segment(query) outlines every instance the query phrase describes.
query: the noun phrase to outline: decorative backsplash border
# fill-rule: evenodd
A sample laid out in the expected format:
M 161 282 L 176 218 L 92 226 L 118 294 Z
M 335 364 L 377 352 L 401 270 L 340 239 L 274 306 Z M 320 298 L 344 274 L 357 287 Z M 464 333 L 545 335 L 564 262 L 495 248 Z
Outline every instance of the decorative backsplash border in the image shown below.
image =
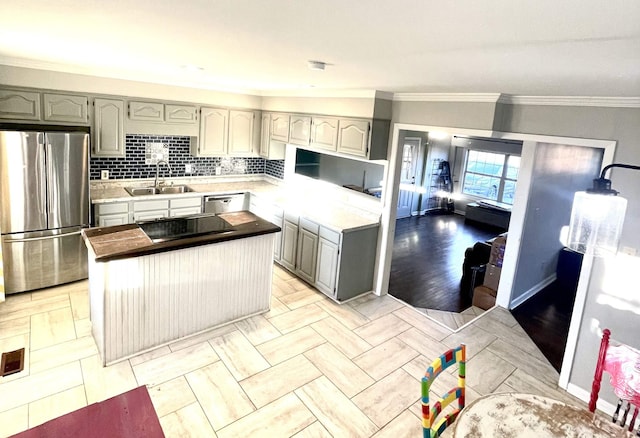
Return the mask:
M 100 180 L 102 170 L 109 170 L 109 179 L 134 179 L 151 178 L 155 176 L 155 164 L 145 164 L 147 143 L 162 143 L 168 145 L 169 151 L 169 162 L 172 171 L 171 177 L 253 174 L 266 174 L 280 179 L 284 179 L 284 160 L 267 160 L 255 157 L 195 157 L 190 154 L 190 136 L 170 136 L 127 134 L 125 141 L 125 157 L 112 158 L 90 157 L 90 180 Z M 159 174 L 163 178 L 169 177 L 168 167 L 161 165 Z M 186 165 L 191 165 L 191 173 L 186 173 Z

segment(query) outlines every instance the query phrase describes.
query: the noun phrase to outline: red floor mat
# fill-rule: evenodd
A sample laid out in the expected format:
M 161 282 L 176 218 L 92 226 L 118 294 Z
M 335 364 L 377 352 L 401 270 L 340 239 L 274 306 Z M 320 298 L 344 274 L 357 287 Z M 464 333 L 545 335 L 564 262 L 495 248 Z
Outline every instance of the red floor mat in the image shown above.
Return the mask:
M 61 438 L 65 437 L 120 438 L 156 438 L 165 437 L 148 393 L 146 386 L 142 386 L 99 403 L 92 404 L 86 407 L 54 419 L 13 436 L 17 438 Z

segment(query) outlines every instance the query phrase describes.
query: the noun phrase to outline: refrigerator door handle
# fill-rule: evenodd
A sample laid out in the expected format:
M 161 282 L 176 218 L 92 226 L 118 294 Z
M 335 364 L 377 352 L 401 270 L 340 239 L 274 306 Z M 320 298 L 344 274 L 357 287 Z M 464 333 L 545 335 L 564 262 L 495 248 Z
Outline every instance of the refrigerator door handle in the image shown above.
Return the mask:
M 5 239 L 4 242 L 7 243 L 19 243 L 35 241 L 45 240 L 63 237 L 81 234 L 81 231 L 82 230 L 63 234 L 57 234 L 39 237 L 30 238 L 12 239 Z

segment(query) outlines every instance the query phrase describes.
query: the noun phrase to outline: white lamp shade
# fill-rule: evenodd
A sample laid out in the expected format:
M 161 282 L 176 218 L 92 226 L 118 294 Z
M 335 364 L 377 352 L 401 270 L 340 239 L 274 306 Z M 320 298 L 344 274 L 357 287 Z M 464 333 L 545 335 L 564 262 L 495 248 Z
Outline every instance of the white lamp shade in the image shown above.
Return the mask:
M 583 253 L 589 253 L 599 257 L 616 254 L 626 212 L 627 200 L 619 196 L 582 192 L 577 192 L 574 197 L 568 236 L 568 248 Z

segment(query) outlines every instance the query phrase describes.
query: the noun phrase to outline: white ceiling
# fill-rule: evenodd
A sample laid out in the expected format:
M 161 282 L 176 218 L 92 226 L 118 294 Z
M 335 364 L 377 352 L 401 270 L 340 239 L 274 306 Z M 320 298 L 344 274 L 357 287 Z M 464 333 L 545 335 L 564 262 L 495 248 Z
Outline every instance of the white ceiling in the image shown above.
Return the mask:
M 501 93 L 532 96 L 640 96 L 640 0 L 314 0 L 0 0 L 0 64 L 207 88 L 273 94 L 325 89 L 439 93 Z M 324 72 L 308 70 L 307 60 L 320 60 L 330 64 Z M 183 65 L 196 65 L 204 69 L 197 72 L 185 71 Z

